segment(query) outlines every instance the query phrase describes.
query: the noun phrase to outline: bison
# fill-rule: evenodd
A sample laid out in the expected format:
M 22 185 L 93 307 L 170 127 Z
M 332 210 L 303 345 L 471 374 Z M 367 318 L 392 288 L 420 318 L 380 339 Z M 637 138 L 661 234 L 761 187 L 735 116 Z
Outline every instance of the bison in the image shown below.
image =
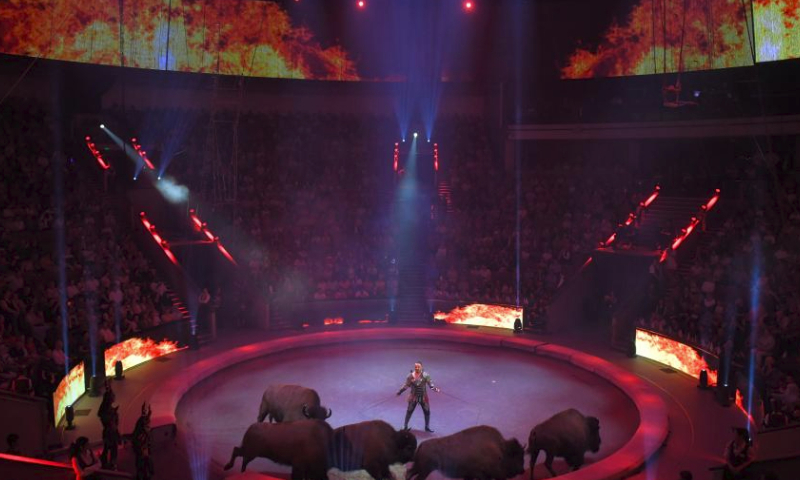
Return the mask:
M 271 385 L 265 391 L 262 397 L 258 417 L 258 422 L 262 422 L 266 418 L 277 423 L 306 419 L 325 420 L 331 416 L 332 411 L 321 406 L 319 395 L 315 390 L 296 385 Z
M 273 423 L 254 423 L 247 429 L 240 446 L 234 447 L 230 461 L 224 466 L 224 470 L 230 470 L 234 465 L 236 458 L 242 457 L 242 472 L 244 472 L 249 462 L 258 457 L 268 458 L 276 463 L 292 467 L 291 480 L 326 480 L 329 466 L 328 453 L 330 449 L 334 431 L 326 422 L 318 420 L 299 420 L 294 422 Z
M 568 409 L 557 414 L 537 425 L 530 431 L 528 450 L 531 455 L 530 462 L 530 478 L 533 480 L 535 466 L 539 452 L 544 449 L 546 455 L 545 466 L 553 477 L 557 475 L 552 467 L 553 457 L 563 457 L 571 468 L 575 471 L 584 464 L 584 455 L 587 450 L 595 453 L 599 450 L 601 442 L 599 431 L 599 420 L 594 417 L 586 417 L 575 409 Z
M 389 424 L 380 420 L 372 420 L 340 427 L 334 430 L 332 466 L 344 471 L 364 469 L 376 480 L 391 479 L 389 466 L 396 463 L 405 464 L 412 459 L 417 446 L 416 436 L 407 431 L 397 431 Z
M 487 426 L 476 426 L 448 436 L 429 440 L 421 443 L 414 457 L 413 467 L 407 471 L 406 480 L 410 480 L 415 477 L 419 480 L 425 480 L 432 471 L 438 470 L 446 476 L 453 478 L 462 478 L 469 480 L 473 478 L 503 480 L 511 478 L 524 473 L 524 464 L 525 448 L 514 438 L 506 441 L 497 429 Z

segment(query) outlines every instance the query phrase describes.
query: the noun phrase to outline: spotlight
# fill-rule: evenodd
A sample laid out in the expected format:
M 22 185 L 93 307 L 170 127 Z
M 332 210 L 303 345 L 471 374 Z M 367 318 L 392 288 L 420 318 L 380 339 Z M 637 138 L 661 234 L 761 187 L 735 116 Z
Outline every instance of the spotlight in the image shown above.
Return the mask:
M 708 381 L 708 372 L 704 369 L 700 370 L 698 387 L 699 388 L 704 390 L 709 388 Z
M 65 408 L 65 416 L 67 423 L 66 429 L 71 430 L 75 429 L 75 427 L 73 423 L 75 415 L 73 405 L 67 405 Z
M 366 6 L 366 2 L 363 0 L 359 0 L 357 3 L 358 8 L 362 8 L 362 9 Z
M 122 360 L 117 360 L 114 365 L 115 369 L 115 380 L 122 380 L 124 379 L 123 370 L 123 365 L 121 361 Z
M 105 129 L 105 125 L 104 124 L 100 124 L 100 128 L 103 129 Z
M 418 137 L 418 133 L 416 132 L 413 133 L 413 138 L 417 139 L 416 138 Z
M 431 142 L 430 138 L 427 138 L 427 142 L 430 143 Z
M 469 12 L 473 11 L 474 7 L 475 6 L 473 1 L 472 1 L 466 0 L 468 1 L 463 2 L 463 7 L 465 11 Z
M 100 396 L 101 381 L 100 378 L 95 375 L 90 377 L 89 388 L 89 397 L 96 397 Z

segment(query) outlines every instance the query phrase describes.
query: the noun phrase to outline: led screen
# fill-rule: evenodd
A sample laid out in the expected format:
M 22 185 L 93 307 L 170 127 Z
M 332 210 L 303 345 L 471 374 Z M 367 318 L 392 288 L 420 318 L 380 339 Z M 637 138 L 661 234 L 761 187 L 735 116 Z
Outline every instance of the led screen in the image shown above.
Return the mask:
M 169 354 L 182 349 L 178 347 L 177 342 L 165 340 L 161 342 L 157 343 L 153 340 L 148 338 L 132 338 L 109 347 L 105 352 L 105 371 L 107 376 L 113 376 L 115 373 L 115 365 L 117 361 L 121 361 L 124 371 L 151 360 L 158 357 Z
M 753 4 L 755 24 L 754 28 L 757 45 L 757 58 L 758 62 L 800 58 L 800 3 L 796 0 L 754 0 Z
M 446 312 L 437 311 L 434 315 L 435 320 L 455 324 L 494 327 L 512 329 L 514 328 L 514 323 L 517 318 L 521 319 L 523 314 L 523 309 L 519 307 L 485 304 L 471 304 L 462 307 L 458 307 Z
M 661 335 L 648 331 L 636 329 L 636 354 L 669 366 L 698 379 L 702 370 L 707 370 L 709 384 L 714 386 L 717 382 L 717 371 L 709 367 L 697 349 L 691 346 Z
M 695 1 L 673 0 L 617 0 L 609 2 L 599 2 L 593 7 L 587 2 L 587 8 L 600 8 L 595 18 L 604 24 L 596 35 L 587 34 L 587 30 L 570 32 L 579 41 L 563 63 L 560 77 L 571 79 L 665 73 L 752 65 L 754 60 L 751 0 L 717 0 Z
M 85 378 L 84 363 L 82 362 L 71 369 L 69 372 L 61 381 L 53 394 L 54 416 L 55 425 L 58 425 L 65 412 L 66 406 L 72 404 L 80 398 L 86 390 L 85 383 Z
M 5 0 L 0 3 L 0 52 L 69 61 L 140 68 L 284 78 L 334 80 L 359 80 L 355 64 L 338 44 L 322 46 L 308 28 L 294 24 L 286 10 L 278 4 L 270 1 L 212 0 L 131 0 L 109 1 L 63 0 Z

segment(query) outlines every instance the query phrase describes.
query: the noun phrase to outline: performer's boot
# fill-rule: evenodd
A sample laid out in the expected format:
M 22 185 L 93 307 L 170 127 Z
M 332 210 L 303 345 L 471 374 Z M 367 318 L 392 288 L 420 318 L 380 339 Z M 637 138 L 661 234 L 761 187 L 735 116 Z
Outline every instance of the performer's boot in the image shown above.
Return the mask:
M 413 412 L 411 411 L 407 411 L 405 418 L 403 431 L 404 430 L 407 431 L 409 430 L 408 424 Z
M 428 411 L 424 412 L 425 424 L 425 431 L 428 432 L 434 432 L 429 426 L 430 417 L 430 413 L 431 412 Z

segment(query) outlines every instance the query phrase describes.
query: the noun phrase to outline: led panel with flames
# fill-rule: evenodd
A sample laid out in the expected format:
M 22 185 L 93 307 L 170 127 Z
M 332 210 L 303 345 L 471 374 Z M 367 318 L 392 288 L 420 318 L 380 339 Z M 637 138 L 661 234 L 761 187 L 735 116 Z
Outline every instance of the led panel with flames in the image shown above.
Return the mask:
M 664 73 L 746 66 L 753 64 L 751 16 L 751 1 L 711 0 L 692 2 L 676 1 L 622 0 L 617 3 L 627 10 L 627 16 L 613 21 L 597 41 L 579 45 L 569 56 L 561 72 L 562 78 L 591 78 Z M 755 3 L 779 3 L 786 0 L 755 0 Z
M 186 0 L 131 0 L 109 1 L 47 0 L 13 0 L 0 2 L 0 52 L 11 54 L 107 65 L 178 71 L 284 78 L 328 80 L 359 80 L 355 65 L 340 45 L 322 48 L 308 28 L 294 25 L 287 11 L 274 1 Z
M 444 321 L 448 323 L 481 326 L 495 327 L 513 329 L 515 320 L 522 317 L 524 310 L 520 307 L 484 304 L 471 304 L 462 307 L 458 307 L 448 312 L 437 311 L 434 316 L 435 320 Z
M 169 354 L 187 347 L 179 348 L 176 342 L 165 340 L 161 342 L 157 343 L 153 340 L 148 338 L 132 338 L 111 346 L 105 350 L 105 371 L 107 376 L 113 376 L 115 372 L 115 364 L 118 360 L 122 362 L 123 367 L 123 371 L 151 360 L 158 357 Z
M 85 378 L 84 363 L 82 362 L 71 369 L 67 375 L 63 378 L 57 387 L 53 395 L 54 417 L 54 424 L 58 425 L 65 413 L 66 406 L 74 403 L 85 391 Z
M 707 370 L 709 385 L 716 385 L 718 375 L 716 370 L 710 368 L 696 348 L 667 337 L 648 331 L 636 329 L 636 354 L 643 357 L 662 363 L 698 379 L 701 371 Z
M 757 48 L 756 53 L 758 62 L 800 58 L 800 35 L 798 31 L 800 27 L 800 3 L 796 0 L 754 0 L 753 4 L 754 14 L 754 29 Z

